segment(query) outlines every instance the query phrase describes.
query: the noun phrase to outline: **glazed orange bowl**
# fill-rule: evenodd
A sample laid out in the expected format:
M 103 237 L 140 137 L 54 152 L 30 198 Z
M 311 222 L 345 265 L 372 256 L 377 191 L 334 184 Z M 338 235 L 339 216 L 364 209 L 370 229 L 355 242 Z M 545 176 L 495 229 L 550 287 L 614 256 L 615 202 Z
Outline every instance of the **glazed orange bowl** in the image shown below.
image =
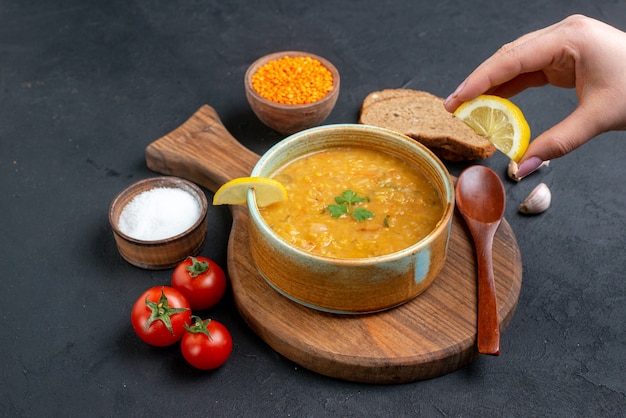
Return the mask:
M 141 180 L 131 185 L 119 193 L 112 201 L 109 211 L 109 221 L 119 253 L 128 262 L 137 267 L 153 270 L 172 268 L 189 256 L 197 255 L 201 250 L 206 240 L 208 203 L 204 192 L 196 185 L 188 180 L 171 176 L 164 176 Z
M 253 111 L 262 123 L 280 133 L 288 135 L 319 125 L 329 116 L 337 101 L 340 89 L 340 75 L 334 65 L 324 58 L 307 52 L 297 51 L 283 51 L 266 55 L 256 60 L 246 71 L 244 82 L 246 97 Z
M 430 150 L 406 136 L 381 128 L 364 125 L 343 124 L 315 127 L 292 135 L 278 143 L 260 158 L 250 175 L 273 178 L 284 184 L 288 192 L 288 202 L 278 202 L 262 209 L 257 206 L 253 189 L 249 191 L 248 206 L 250 217 L 250 247 L 253 260 L 262 276 L 276 291 L 302 305 L 326 312 L 351 314 L 377 312 L 399 306 L 424 292 L 435 280 L 445 263 L 454 209 L 454 189 L 445 166 Z M 351 165 L 350 161 L 358 161 L 356 168 L 343 169 Z

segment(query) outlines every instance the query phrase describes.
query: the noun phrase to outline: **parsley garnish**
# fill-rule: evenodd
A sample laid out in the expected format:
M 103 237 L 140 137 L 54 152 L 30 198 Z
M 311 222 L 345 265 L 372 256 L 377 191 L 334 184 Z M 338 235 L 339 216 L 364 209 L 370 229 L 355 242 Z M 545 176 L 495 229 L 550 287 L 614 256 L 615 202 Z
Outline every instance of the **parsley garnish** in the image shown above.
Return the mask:
M 368 199 L 360 196 L 351 190 L 346 190 L 339 196 L 335 197 L 336 204 L 329 205 L 327 207 L 333 217 L 339 217 L 343 215 L 350 215 L 359 222 L 372 218 L 375 215 L 370 211 L 361 207 L 353 209 L 353 205 L 367 201 Z
M 358 221 L 358 222 L 362 222 L 373 217 L 374 215 L 372 212 L 364 208 L 356 208 L 352 213 L 352 217 Z

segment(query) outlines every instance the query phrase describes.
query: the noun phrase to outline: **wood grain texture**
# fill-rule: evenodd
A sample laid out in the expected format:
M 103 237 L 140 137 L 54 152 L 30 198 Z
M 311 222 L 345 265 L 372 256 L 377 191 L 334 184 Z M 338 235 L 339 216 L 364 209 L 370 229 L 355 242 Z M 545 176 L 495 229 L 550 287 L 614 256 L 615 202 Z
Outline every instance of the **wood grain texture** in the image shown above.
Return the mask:
M 455 212 L 446 263 L 441 273 L 427 291 L 402 306 L 381 313 L 362 315 L 339 315 L 324 313 L 304 307 L 280 295 L 265 282 L 253 264 L 248 243 L 248 216 L 246 207 L 232 207 L 233 224 L 228 244 L 228 272 L 237 308 L 250 327 L 269 345 L 279 353 L 304 367 L 324 375 L 351 381 L 371 383 L 400 383 L 427 379 L 449 373 L 467 365 L 477 357 L 476 342 L 476 318 L 477 312 L 475 255 L 469 232 L 459 214 Z M 147 165 L 154 171 L 186 178 L 215 191 L 219 185 L 231 178 L 248 175 L 259 157 L 239 144 L 224 128 L 214 110 L 205 105 L 180 127 L 149 145 L 146 151 Z M 504 219 L 494 237 L 493 264 L 497 295 L 500 330 L 504 331 L 513 316 L 521 290 L 522 274 L 521 256 L 516 239 L 508 223 Z
M 242 145 L 226 130 L 214 109 L 208 105 L 204 105 L 182 125 L 170 133 L 148 145 L 145 151 L 147 166 L 153 171 L 190 180 L 215 192 L 223 183 L 234 178 L 248 176 L 258 160 L 259 156 Z

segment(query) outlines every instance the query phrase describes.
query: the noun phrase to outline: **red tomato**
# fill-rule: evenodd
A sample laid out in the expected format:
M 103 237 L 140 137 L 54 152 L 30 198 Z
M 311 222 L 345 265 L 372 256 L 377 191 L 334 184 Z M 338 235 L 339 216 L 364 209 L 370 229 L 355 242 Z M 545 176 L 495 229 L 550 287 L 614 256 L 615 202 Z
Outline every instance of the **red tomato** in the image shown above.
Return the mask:
M 180 340 L 185 332 L 185 326 L 191 322 L 191 311 L 189 303 L 179 291 L 171 287 L 165 286 L 157 286 L 147 290 L 136 300 L 131 313 L 131 320 L 132 326 L 138 336 L 146 343 L 156 346 L 168 346 Z
M 207 309 L 217 304 L 224 294 L 226 289 L 226 278 L 223 270 L 213 261 L 204 257 L 189 257 L 180 263 L 175 269 L 172 276 L 172 287 L 180 291 L 188 300 L 193 310 L 202 310 Z
M 192 316 L 193 325 L 186 327 L 186 332 L 182 338 L 181 345 L 181 349 L 184 359 L 191 365 L 202 370 L 211 370 L 220 367 L 228 358 L 232 351 L 232 339 L 230 334 L 224 325 L 214 320 L 208 319 L 204 322 L 200 317 Z

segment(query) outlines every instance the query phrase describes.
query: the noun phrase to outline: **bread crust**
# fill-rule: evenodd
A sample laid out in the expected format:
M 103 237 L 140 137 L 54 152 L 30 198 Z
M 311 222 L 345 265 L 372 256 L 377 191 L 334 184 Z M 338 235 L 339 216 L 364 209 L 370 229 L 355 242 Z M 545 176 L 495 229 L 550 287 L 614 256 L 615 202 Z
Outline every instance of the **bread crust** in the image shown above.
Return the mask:
M 443 105 L 444 99 L 424 91 L 405 89 L 388 89 L 374 92 L 366 96 L 361 107 L 359 123 L 387 128 L 411 137 L 426 146 L 441 158 L 450 161 L 461 161 L 487 158 L 494 154 L 496 150 L 492 143 L 483 137 L 475 133 L 470 127 L 450 113 L 446 111 Z

